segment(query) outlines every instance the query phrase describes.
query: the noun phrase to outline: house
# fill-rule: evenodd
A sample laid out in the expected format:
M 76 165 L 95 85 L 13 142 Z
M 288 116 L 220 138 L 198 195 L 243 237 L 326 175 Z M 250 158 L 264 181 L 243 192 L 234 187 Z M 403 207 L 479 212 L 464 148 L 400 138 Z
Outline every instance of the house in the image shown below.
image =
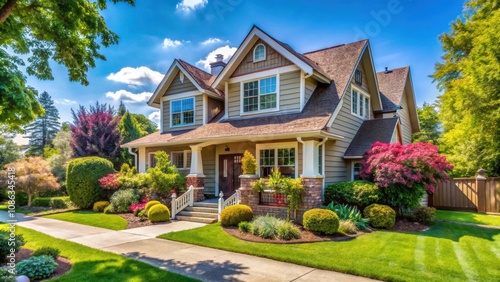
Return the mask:
M 374 141 L 411 143 L 411 134 L 419 130 L 415 99 L 409 67 L 376 73 L 369 42 L 364 40 L 299 54 L 291 46 L 276 39 L 254 26 L 226 65 L 221 56 L 217 56 L 211 66 L 210 74 L 180 59 L 174 61 L 147 104 L 160 110 L 160 131 L 122 145 L 138 153 L 138 172 L 145 172 L 149 166 L 155 166 L 154 153 L 160 150 L 166 151 L 176 167 L 187 175 L 188 184 L 197 188 L 197 201 L 204 195 L 233 194 L 242 184 L 240 160 L 245 149 L 249 151 L 257 158 L 259 177 L 267 177 L 273 169 L 279 168 L 284 176 L 302 177 L 315 193 L 310 194 L 315 204 L 321 204 L 322 190 L 330 183 L 357 178 L 359 170 L 359 163 L 364 153 Z

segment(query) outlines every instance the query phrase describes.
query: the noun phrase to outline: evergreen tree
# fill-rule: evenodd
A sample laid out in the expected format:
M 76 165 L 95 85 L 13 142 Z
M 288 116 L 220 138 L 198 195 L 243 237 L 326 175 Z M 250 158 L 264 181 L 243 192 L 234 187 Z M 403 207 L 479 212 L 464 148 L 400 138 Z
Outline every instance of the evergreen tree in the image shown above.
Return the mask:
M 131 114 L 132 116 L 135 120 L 141 132 L 141 136 L 144 136 L 155 132 L 158 131 L 158 125 L 154 122 L 148 119 L 148 118 L 141 114 Z
M 16 161 L 21 158 L 21 146 L 20 146 L 13 142 L 13 137 L 14 139 L 15 134 L 7 130 L 7 126 L 3 125 L 4 126 L 0 126 L 0 169 L 2 169 L 6 163 L 10 163 Z
M 47 160 L 51 168 L 51 172 L 58 178 L 58 182 L 63 186 L 65 185 L 66 173 L 66 165 L 70 160 L 73 153 L 70 143 L 72 138 L 72 133 L 71 132 L 69 123 L 65 122 L 61 125 L 61 130 L 58 132 L 53 140 L 53 144 L 54 148 L 58 153 L 53 155 Z
M 134 118 L 132 116 L 127 110 L 123 116 L 122 116 L 119 127 L 120 131 L 123 140 L 123 144 L 134 140 L 140 138 L 142 134 L 139 130 L 138 125 Z
M 127 110 L 123 102 L 124 101 L 120 101 L 120 104 L 118 110 L 117 115 L 121 116 L 125 115 L 125 114 Z
M 33 122 L 31 124 L 27 125 L 25 129 L 28 134 L 29 142 L 29 147 L 28 154 L 38 156 L 44 156 L 44 147 L 51 145 L 51 142 L 59 130 L 60 125 L 59 121 L 59 113 L 57 109 L 54 105 L 54 102 L 50 96 L 47 92 L 43 92 L 39 98 L 39 102 L 42 106 L 45 112 L 45 114 L 39 117 Z

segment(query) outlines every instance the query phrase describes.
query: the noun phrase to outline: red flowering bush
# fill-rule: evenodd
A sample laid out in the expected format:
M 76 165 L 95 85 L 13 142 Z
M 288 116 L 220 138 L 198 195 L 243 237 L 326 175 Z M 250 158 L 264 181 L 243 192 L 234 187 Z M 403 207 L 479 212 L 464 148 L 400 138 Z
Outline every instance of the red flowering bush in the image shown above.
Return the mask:
M 406 206 L 411 208 L 417 206 L 426 191 L 431 194 L 434 191 L 438 181 L 448 179 L 448 172 L 452 170 L 453 166 L 447 162 L 446 158 L 438 153 L 438 149 L 434 144 L 421 142 L 417 143 L 403 145 L 398 143 L 389 144 L 377 142 L 372 145 L 370 150 L 365 153 L 365 157 L 361 164 L 360 176 L 364 179 L 374 182 L 380 189 L 381 195 L 379 199 L 394 207 Z
M 103 177 L 98 180 L 100 185 L 103 189 L 110 190 L 115 190 L 119 188 L 120 187 L 120 183 L 118 180 L 119 175 L 115 173 L 111 173 L 113 174 L 109 174 Z
M 144 209 L 146 204 L 149 200 L 150 199 L 146 197 L 144 198 L 143 198 L 141 202 L 136 204 L 132 204 L 129 209 L 130 209 L 131 212 L 136 213 L 134 212 L 138 209 L 142 210 Z

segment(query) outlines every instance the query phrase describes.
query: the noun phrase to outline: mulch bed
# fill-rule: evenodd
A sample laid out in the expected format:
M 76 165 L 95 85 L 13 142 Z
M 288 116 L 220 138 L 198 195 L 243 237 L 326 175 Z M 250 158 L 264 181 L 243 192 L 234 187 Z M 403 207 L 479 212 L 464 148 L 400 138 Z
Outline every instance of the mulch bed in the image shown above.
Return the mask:
M 343 241 L 350 240 L 370 232 L 378 230 L 382 231 L 386 229 L 367 228 L 367 229 L 358 231 L 356 234 L 350 234 L 346 235 L 338 234 L 328 235 L 316 234 L 306 230 L 302 226 L 298 225 L 301 237 L 300 239 L 285 240 L 275 239 L 265 239 L 250 233 L 243 233 L 236 227 L 223 227 L 223 230 L 230 235 L 240 239 L 253 242 L 264 243 L 284 244 L 305 243 L 317 242 L 334 241 Z M 426 225 L 416 222 L 409 221 L 406 219 L 398 219 L 393 227 L 390 231 L 405 232 L 417 232 L 426 231 L 429 227 Z
M 48 279 L 54 278 L 62 275 L 69 271 L 71 269 L 72 265 L 69 260 L 63 257 L 59 256 L 56 260 L 58 266 Z M 30 250 L 25 248 L 21 248 L 19 252 L 16 255 L 16 261 L 19 262 L 26 259 L 30 258 L 33 252 L 33 251 Z M 32 280 L 35 281 L 40 281 L 38 280 Z
M 134 228 L 148 226 L 153 225 L 155 225 L 148 220 L 142 221 L 140 221 L 138 216 L 137 218 L 133 213 L 119 213 L 121 214 L 117 214 L 126 220 L 127 220 L 128 224 L 126 229 L 130 229 Z

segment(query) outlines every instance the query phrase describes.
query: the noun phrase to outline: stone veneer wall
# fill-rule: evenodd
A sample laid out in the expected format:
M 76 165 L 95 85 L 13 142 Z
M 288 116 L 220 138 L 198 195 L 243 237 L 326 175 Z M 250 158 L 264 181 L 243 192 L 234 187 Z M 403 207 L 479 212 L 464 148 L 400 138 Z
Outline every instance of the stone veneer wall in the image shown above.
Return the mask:
M 250 206 L 256 216 L 270 214 L 283 219 L 287 218 L 287 207 L 280 207 L 263 205 L 259 205 L 259 193 L 252 190 L 252 183 L 258 179 L 258 176 L 250 175 L 243 175 L 239 177 L 241 182 L 240 193 L 240 203 Z M 319 208 L 322 204 L 322 178 L 303 178 L 305 193 L 302 204 L 296 212 L 291 214 L 291 218 L 298 223 L 302 223 L 303 212 L 313 208 Z
M 186 181 L 186 188 L 188 188 L 192 185 L 194 188 L 194 202 L 204 201 L 205 200 L 204 193 L 204 177 L 196 176 L 187 176 Z

